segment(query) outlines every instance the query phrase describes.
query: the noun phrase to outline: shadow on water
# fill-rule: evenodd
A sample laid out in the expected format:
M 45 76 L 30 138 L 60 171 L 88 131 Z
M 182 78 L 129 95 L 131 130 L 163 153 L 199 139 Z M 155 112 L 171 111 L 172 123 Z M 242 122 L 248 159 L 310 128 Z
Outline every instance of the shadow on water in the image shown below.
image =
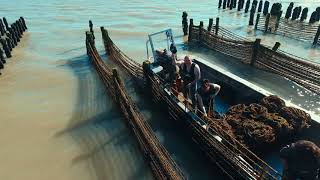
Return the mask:
M 78 145 L 81 153 L 73 159 L 72 166 L 79 164 L 85 164 L 92 175 L 93 179 L 148 179 L 152 179 L 152 175 L 150 170 L 146 164 L 145 164 L 137 143 L 118 110 L 112 105 L 112 101 L 107 95 L 106 89 L 103 84 L 87 56 L 88 55 L 84 55 L 67 60 L 63 67 L 71 69 L 78 80 L 77 99 L 74 109 L 73 116 L 70 120 L 68 126 L 62 131 L 57 133 L 56 137 L 68 135 L 72 137 Z

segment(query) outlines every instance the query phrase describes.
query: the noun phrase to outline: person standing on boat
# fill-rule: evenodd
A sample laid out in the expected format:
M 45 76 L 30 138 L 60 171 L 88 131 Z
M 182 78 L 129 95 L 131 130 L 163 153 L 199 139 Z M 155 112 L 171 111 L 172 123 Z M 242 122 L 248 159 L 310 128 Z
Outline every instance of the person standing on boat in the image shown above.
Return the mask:
M 207 109 L 209 113 L 209 108 L 212 108 L 210 109 L 213 113 L 214 109 L 214 98 L 219 92 L 221 88 L 220 85 L 212 83 L 210 83 L 208 79 L 203 79 L 202 83 L 200 88 L 197 89 L 196 97 L 197 101 L 197 104 L 200 111 L 203 112 L 204 116 L 207 116 L 207 112 L 206 109 Z
M 192 62 L 191 58 L 189 56 L 185 56 L 184 58 L 184 62 L 180 64 L 180 75 L 183 81 L 183 93 L 185 97 L 186 98 L 190 98 L 193 104 L 194 106 L 195 104 L 195 93 L 197 88 L 197 84 L 198 80 L 200 80 L 201 77 L 200 68 L 196 63 Z
M 304 140 L 300 140 L 296 142 L 286 146 L 280 150 L 280 157 L 282 161 L 284 166 L 283 175 L 282 180 L 293 180 L 300 179 L 313 180 L 320 179 L 319 175 L 320 161 L 320 149 L 317 145 L 312 142 Z

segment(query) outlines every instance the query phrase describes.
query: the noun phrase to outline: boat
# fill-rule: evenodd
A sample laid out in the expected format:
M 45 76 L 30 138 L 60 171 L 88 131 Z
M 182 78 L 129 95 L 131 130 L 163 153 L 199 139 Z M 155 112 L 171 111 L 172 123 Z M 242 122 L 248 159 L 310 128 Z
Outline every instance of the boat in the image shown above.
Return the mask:
M 202 116 L 191 106 L 189 101 L 184 99 L 182 95 L 176 92 L 176 88 L 166 81 L 167 74 L 165 72 L 164 66 L 161 66 L 157 59 L 158 55 L 155 48 L 158 44 L 162 44 L 161 48 L 165 48 L 170 49 L 170 45 L 174 44 L 174 40 L 171 29 L 167 29 L 149 35 L 146 44 L 148 60 L 143 63 L 144 74 L 146 81 L 146 89 L 150 89 L 150 92 L 155 102 L 166 108 L 171 118 L 179 122 L 205 154 L 215 164 L 231 179 L 281 179 L 280 167 L 276 169 L 267 163 L 268 158 L 262 159 L 241 142 L 240 142 L 229 133 L 220 122 L 216 121 L 215 118 L 210 119 Z M 232 105 L 258 103 L 264 98 L 270 97 L 271 93 L 257 86 L 218 67 L 211 63 L 196 57 L 193 61 L 199 65 L 203 77 L 208 79 L 212 82 L 218 82 L 222 87 L 222 92 L 218 96 L 217 107 L 222 106 L 220 113 L 225 113 L 227 108 Z M 299 137 L 314 140 L 318 140 L 315 135 L 319 126 L 320 119 L 316 115 L 311 115 L 310 120 L 311 126 L 308 128 L 303 128 L 299 133 Z M 289 102 L 285 102 L 288 105 L 295 106 Z M 281 160 L 276 160 L 278 166 Z M 300 111 L 296 106 L 295 108 Z M 161 38 L 158 36 L 164 36 Z

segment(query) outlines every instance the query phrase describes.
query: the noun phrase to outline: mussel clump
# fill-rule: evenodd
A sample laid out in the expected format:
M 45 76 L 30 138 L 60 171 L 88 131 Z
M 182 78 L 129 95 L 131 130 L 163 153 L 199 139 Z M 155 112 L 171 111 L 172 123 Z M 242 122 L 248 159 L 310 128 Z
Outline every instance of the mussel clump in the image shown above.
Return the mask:
M 259 148 L 278 143 L 285 143 L 290 140 L 294 134 L 300 131 L 301 129 L 309 127 L 311 122 L 311 118 L 309 114 L 299 109 L 291 107 L 286 107 L 285 102 L 277 96 L 270 96 L 263 98 L 259 104 L 254 103 L 249 105 L 240 104 L 230 107 L 225 116 L 224 121 L 232 127 L 227 129 L 236 139 L 243 143 L 250 148 Z

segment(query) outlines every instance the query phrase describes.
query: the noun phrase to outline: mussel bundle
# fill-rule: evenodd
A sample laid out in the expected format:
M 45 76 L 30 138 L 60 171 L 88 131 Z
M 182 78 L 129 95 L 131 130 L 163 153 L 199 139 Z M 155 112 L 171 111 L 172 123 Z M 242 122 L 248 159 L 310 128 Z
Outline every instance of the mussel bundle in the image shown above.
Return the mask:
M 311 118 L 309 114 L 299 109 L 291 107 L 286 107 L 285 102 L 277 96 L 270 96 L 263 98 L 259 104 L 254 103 L 249 105 L 240 104 L 230 107 L 224 119 L 225 122 L 229 124 L 232 128 L 232 133 L 239 141 L 243 143 L 250 148 L 261 148 L 267 145 L 271 145 L 279 143 L 285 143 L 291 139 L 295 134 L 305 128 L 309 127 L 311 122 Z

